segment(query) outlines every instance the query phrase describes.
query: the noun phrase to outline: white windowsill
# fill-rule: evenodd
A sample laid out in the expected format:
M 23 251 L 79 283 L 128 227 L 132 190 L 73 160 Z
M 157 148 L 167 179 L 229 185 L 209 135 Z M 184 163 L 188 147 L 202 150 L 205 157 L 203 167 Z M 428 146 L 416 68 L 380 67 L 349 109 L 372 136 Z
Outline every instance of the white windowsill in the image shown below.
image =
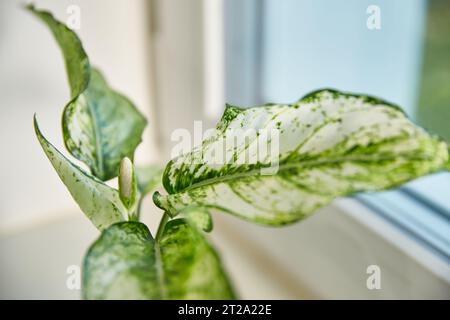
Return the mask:
M 439 256 L 426 247 L 415 240 L 398 228 L 393 225 L 388 221 L 375 213 L 363 204 L 356 200 L 351 198 L 343 198 L 335 202 L 334 205 L 341 210 L 360 223 L 362 228 L 367 228 L 375 232 L 381 237 L 399 249 L 448 283 L 450 285 L 450 265 Z

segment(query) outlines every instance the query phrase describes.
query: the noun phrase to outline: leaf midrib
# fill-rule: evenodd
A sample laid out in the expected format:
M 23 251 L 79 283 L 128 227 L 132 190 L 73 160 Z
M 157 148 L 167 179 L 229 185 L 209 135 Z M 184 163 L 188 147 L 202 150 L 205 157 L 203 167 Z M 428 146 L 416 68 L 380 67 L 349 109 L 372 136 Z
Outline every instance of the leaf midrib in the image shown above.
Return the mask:
M 264 175 L 269 176 L 277 175 L 279 172 L 287 169 L 303 167 L 307 168 L 312 166 L 344 162 L 369 161 L 367 162 L 379 161 L 394 160 L 398 158 L 402 158 L 410 160 L 420 160 L 429 159 L 425 157 L 408 156 L 409 154 L 401 154 L 394 157 L 349 157 L 351 158 L 345 157 L 333 159 L 321 160 L 313 160 L 305 161 L 298 163 L 284 164 L 280 164 L 277 173 L 270 175 Z M 261 169 L 266 168 L 270 168 L 270 166 L 262 166 L 246 172 L 243 172 L 225 176 L 217 177 L 210 179 L 204 180 L 189 186 L 174 193 L 181 193 L 190 191 L 194 189 L 227 181 L 242 178 L 253 176 L 257 176 Z
M 156 261 L 155 261 L 158 280 L 159 289 L 161 294 L 161 299 L 165 300 L 166 298 L 167 300 L 168 296 L 166 288 L 164 274 L 164 270 L 162 260 L 161 250 L 159 241 L 155 240 L 154 241 L 155 257 Z
M 102 146 L 100 130 L 98 120 L 97 122 L 96 112 L 90 102 L 90 100 L 87 95 L 85 95 L 87 106 L 93 122 L 94 139 L 95 139 L 96 150 L 95 155 L 96 153 L 97 167 L 99 172 L 98 173 L 99 176 L 104 177 L 103 155 L 101 146 Z

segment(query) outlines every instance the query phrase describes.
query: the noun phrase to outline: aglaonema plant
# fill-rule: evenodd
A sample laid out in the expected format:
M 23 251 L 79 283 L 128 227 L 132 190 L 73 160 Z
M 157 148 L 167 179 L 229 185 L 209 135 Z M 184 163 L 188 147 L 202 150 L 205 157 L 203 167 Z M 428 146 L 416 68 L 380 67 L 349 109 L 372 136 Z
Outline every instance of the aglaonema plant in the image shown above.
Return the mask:
M 286 225 L 304 219 L 336 198 L 364 191 L 376 191 L 395 187 L 420 176 L 449 168 L 447 143 L 412 123 L 399 107 L 377 98 L 325 89 L 311 93 L 292 104 L 270 104 L 246 109 L 228 105 L 214 133 L 205 139 L 199 147 L 170 161 L 163 172 L 156 166 L 134 167 L 133 156 L 147 122 L 130 100 L 109 87 L 104 77 L 90 62 L 77 35 L 48 12 L 29 6 L 29 10 L 49 27 L 63 53 L 71 94 L 62 116 L 62 127 L 65 146 L 71 155 L 85 164 L 88 170 L 82 169 L 53 146 L 41 133 L 35 116 L 34 125 L 39 143 L 61 179 L 80 208 L 102 234 L 89 249 L 84 259 L 82 282 L 82 296 L 87 299 L 232 299 L 236 296 L 217 254 L 203 233 L 212 230 L 211 211 L 224 212 L 249 221 L 270 226 Z M 235 137 L 237 129 L 245 132 L 277 129 L 278 152 L 252 163 L 243 160 L 247 151 L 256 146 L 273 142 L 258 135 L 241 140 L 225 151 L 228 161 L 219 165 L 211 154 L 222 147 L 221 143 Z M 155 237 L 140 220 L 141 199 L 152 194 L 155 205 L 165 211 Z M 118 176 L 118 189 L 111 187 L 104 182 Z M 277 162 L 277 170 L 270 174 L 263 172 Z M 161 182 L 166 192 L 154 191 Z

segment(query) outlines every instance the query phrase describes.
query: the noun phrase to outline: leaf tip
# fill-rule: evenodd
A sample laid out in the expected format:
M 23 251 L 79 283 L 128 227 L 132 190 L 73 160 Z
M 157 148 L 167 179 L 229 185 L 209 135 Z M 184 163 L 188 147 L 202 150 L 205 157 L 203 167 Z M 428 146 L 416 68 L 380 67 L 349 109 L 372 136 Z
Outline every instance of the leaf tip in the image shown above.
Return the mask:
M 167 198 L 167 196 L 162 195 L 159 191 L 155 191 L 152 196 L 153 201 L 156 206 L 161 209 L 164 210 L 168 213 L 170 217 L 174 217 L 173 213 L 171 209 L 172 209 Z
M 22 8 L 26 10 L 33 11 L 35 11 L 35 6 L 33 2 L 28 2 L 30 3 L 25 3 L 21 4 Z
M 37 114 L 35 113 L 34 112 L 33 119 L 33 124 L 35 132 L 35 133 L 39 139 L 42 135 L 41 131 L 40 130 L 37 118 Z
M 160 201 L 162 196 L 160 192 L 159 191 L 155 191 L 152 196 L 153 201 L 157 207 L 161 208 L 159 209 L 165 209 L 161 207 L 161 203 Z

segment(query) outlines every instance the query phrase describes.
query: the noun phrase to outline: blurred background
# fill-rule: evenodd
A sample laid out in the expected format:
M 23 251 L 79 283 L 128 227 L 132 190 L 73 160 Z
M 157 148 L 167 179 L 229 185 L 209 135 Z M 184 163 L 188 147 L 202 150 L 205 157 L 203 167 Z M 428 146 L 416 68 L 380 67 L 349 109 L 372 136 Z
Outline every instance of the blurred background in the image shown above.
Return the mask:
M 67 21 L 75 4 L 80 10 L 80 29 L 76 30 L 93 64 L 102 70 L 112 86 L 131 98 L 150 121 L 136 156 L 137 163 L 166 163 L 176 142 L 171 140 L 171 133 L 178 128 L 193 130 L 195 120 L 203 120 L 203 130 L 212 127 L 220 117 L 225 101 L 240 106 L 251 106 L 269 102 L 292 102 L 313 90 L 325 87 L 380 96 L 402 106 L 416 122 L 450 141 L 450 2 L 445 0 L 181 0 L 72 0 L 34 1 L 38 9 L 48 9 L 62 21 Z M 241 297 L 247 299 L 287 299 L 354 298 L 383 299 L 450 298 L 450 173 L 439 173 L 418 180 L 392 191 L 337 200 L 306 221 L 281 229 L 256 226 L 225 215 L 217 215 L 211 240 L 218 249 Z M 81 264 L 84 252 L 99 234 L 77 207 L 40 149 L 32 128 L 32 115 L 37 112 L 43 133 L 59 148 L 63 148 L 60 120 L 62 110 L 70 95 L 61 53 L 48 29 L 22 8 L 24 1 L 0 1 L 0 139 L 1 145 L 0 178 L 0 299 L 79 299 L 80 291 L 67 288 L 68 266 Z M 371 290 L 367 286 L 367 268 L 372 265 L 380 266 L 382 288 Z M 144 208 L 144 220 L 154 229 L 161 215 L 148 198 Z

